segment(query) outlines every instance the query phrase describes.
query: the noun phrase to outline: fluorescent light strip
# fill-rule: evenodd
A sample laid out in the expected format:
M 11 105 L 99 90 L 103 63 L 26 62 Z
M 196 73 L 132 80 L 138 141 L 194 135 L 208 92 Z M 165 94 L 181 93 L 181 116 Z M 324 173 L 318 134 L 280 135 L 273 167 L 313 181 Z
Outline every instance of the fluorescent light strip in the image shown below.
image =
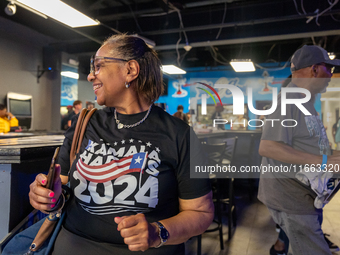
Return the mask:
M 79 74 L 74 72 L 68 71 L 63 71 L 59 74 L 61 74 L 61 76 L 67 77 L 75 79 L 79 79 Z
M 235 61 L 231 61 L 230 64 L 236 72 L 250 72 L 255 71 L 255 69 L 254 65 L 252 61 L 248 61 L 236 60 Z
M 186 74 L 186 71 L 183 70 L 173 65 L 163 65 L 162 68 L 161 68 L 164 73 L 173 74 Z
M 8 92 L 7 95 L 10 98 L 20 100 L 27 100 L 32 99 L 32 96 L 30 95 L 20 94 L 12 92 Z
M 70 6 L 58 0 L 17 0 L 14 2 L 18 2 L 27 6 L 60 22 L 69 26 L 73 28 L 78 27 L 98 25 L 100 23 L 92 19 Z
M 35 14 L 42 17 L 42 18 L 46 19 L 49 18 L 45 15 L 37 11 L 36 10 L 29 7 L 19 2 L 15 2 L 15 4 Z

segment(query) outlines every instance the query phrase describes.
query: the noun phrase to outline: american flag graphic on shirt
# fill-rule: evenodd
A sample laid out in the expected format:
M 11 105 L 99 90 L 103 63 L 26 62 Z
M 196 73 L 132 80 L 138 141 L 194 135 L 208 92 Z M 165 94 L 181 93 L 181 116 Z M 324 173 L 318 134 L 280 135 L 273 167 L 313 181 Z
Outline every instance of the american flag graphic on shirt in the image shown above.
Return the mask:
M 78 161 L 76 167 L 79 174 L 87 180 L 97 183 L 102 183 L 116 179 L 121 176 L 134 172 L 139 172 L 143 173 L 143 170 L 145 166 L 147 156 L 147 152 L 141 152 L 133 155 L 122 158 L 118 160 L 113 160 L 106 164 L 96 166 L 92 166 L 85 164 L 80 158 Z

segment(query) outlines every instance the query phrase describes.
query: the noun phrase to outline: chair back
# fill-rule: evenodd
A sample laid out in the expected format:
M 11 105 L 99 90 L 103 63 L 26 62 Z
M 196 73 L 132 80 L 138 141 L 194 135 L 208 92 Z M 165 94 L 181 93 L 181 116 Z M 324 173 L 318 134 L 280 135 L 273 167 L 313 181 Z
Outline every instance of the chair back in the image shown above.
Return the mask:
M 212 144 L 207 144 L 204 142 L 200 145 L 202 145 L 202 149 L 208 160 L 210 166 L 211 165 L 221 164 L 224 157 L 224 155 L 226 147 L 226 143 Z

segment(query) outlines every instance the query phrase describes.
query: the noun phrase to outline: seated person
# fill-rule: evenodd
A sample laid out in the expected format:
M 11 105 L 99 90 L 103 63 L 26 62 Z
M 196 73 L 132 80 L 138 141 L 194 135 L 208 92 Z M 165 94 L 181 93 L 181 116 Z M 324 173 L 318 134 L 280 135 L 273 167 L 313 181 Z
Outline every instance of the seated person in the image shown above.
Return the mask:
M 0 105 L 0 133 L 6 133 L 10 131 L 11 127 L 15 127 L 18 126 L 18 121 L 14 115 L 9 112 L 7 112 L 7 109 L 5 105 L 1 104 Z

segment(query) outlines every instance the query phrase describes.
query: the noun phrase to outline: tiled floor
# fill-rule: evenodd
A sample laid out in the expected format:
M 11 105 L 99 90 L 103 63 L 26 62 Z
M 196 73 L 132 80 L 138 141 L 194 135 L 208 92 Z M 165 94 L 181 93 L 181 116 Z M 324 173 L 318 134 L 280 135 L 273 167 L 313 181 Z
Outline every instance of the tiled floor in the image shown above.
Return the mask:
M 266 207 L 256 199 L 256 194 L 254 194 L 253 200 L 251 203 L 247 195 L 237 195 L 236 204 L 237 202 L 237 226 L 231 241 L 227 242 L 228 236 L 228 231 L 227 224 L 223 227 L 225 249 L 221 251 L 219 242 L 218 231 L 203 234 L 202 239 L 202 255 L 269 255 L 269 250 L 272 244 L 276 241 L 278 234 L 275 230 L 275 224 L 272 220 Z M 324 219 L 322 228 L 325 233 L 330 234 L 330 240 L 340 246 L 340 219 L 339 215 L 340 209 L 340 191 L 327 206 L 324 207 Z M 197 254 L 197 238 L 193 238 L 186 243 L 186 255 L 192 255 Z M 333 253 L 340 255 L 340 251 L 337 253 Z

